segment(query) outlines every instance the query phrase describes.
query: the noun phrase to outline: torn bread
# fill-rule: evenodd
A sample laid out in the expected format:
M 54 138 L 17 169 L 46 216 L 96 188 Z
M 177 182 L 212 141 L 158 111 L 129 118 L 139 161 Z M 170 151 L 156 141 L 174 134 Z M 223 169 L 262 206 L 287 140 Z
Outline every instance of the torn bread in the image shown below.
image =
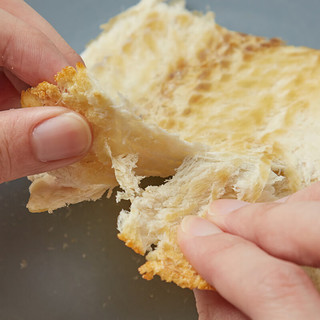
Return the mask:
M 30 190 L 31 194 L 27 209 L 33 212 L 51 211 L 67 204 L 75 203 L 86 200 L 95 200 L 101 197 L 105 192 L 118 185 L 112 165 L 112 158 L 124 155 L 133 155 L 125 164 L 131 168 L 135 168 L 135 172 L 142 176 L 159 176 L 166 177 L 173 174 L 175 169 L 180 165 L 186 156 L 193 155 L 206 149 L 206 146 L 196 143 L 190 143 L 179 139 L 178 134 L 172 134 L 154 125 L 145 123 L 128 108 L 128 103 L 124 100 L 116 105 L 103 93 L 98 84 L 91 78 L 83 64 L 77 64 L 77 70 L 71 67 L 65 67 L 55 78 L 57 85 L 50 84 L 46 82 L 41 83 L 36 87 L 23 92 L 21 101 L 22 107 L 57 105 L 66 107 L 78 112 L 88 119 L 93 132 L 94 141 L 90 152 L 80 161 L 67 167 L 31 177 L 32 183 Z M 133 178 L 126 184 L 135 186 L 140 179 Z
M 61 104 L 83 113 L 92 125 L 96 142 L 88 158 L 73 166 L 36 177 L 32 185 L 30 202 L 34 211 L 43 210 L 46 203 L 53 209 L 65 204 L 99 197 L 107 189 L 119 184 L 124 190 L 117 199 L 129 199 L 132 203 L 130 212 L 122 211 L 119 217 L 119 238 L 140 254 L 146 254 L 147 262 L 139 270 L 147 280 L 158 274 L 163 280 L 172 281 L 182 287 L 208 289 L 208 285 L 185 260 L 176 242 L 176 230 L 184 215 L 192 214 L 203 215 L 209 202 L 218 198 L 235 198 L 253 202 L 274 200 L 294 192 L 320 179 L 320 151 L 317 145 L 320 136 L 319 107 L 320 52 L 312 49 L 286 46 L 278 39 L 266 39 L 230 31 L 216 24 L 212 12 L 204 15 L 187 11 L 181 1 L 170 5 L 156 0 L 144 0 L 104 25 L 102 34 L 87 47 L 83 57 L 90 72 L 99 83 L 112 105 L 125 105 L 126 112 L 141 120 L 128 127 L 135 132 L 136 125 L 146 125 L 151 131 L 158 130 L 175 135 L 171 143 L 165 146 L 158 175 L 165 176 L 176 170 L 176 174 L 163 185 L 140 188 L 139 183 L 143 176 L 155 174 L 151 160 L 149 169 L 142 164 L 143 150 L 135 143 L 131 148 L 115 135 L 113 140 L 115 149 L 110 151 L 107 129 L 113 118 L 99 118 L 103 103 L 97 105 L 88 87 L 76 82 L 77 73 L 68 69 L 74 76 L 68 77 L 66 72 L 57 77 L 57 96 L 53 97 L 43 84 L 27 92 L 22 98 L 25 106 Z M 78 85 L 82 88 L 81 98 L 89 93 L 90 99 L 79 99 Z M 146 140 L 147 149 L 155 146 Z M 317 279 L 317 271 L 313 271 L 313 279 Z M 120 131 L 124 127 L 115 125 Z

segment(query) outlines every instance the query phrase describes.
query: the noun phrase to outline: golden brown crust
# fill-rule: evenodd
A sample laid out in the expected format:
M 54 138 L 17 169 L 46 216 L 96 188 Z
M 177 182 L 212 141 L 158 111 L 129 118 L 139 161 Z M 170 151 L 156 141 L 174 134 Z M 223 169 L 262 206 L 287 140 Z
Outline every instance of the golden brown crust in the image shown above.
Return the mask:
M 148 261 L 138 269 L 143 278 L 147 280 L 152 280 L 155 275 L 158 275 L 164 281 L 169 282 L 173 282 L 182 288 L 196 289 L 205 290 L 214 290 L 214 288 L 207 283 L 204 279 L 200 277 L 194 269 L 190 269 L 190 264 L 186 262 L 184 264 L 176 265 L 173 259 L 165 258 L 164 260 L 158 261 Z M 174 259 L 179 259 L 181 257 L 171 257 Z
M 121 241 L 125 242 L 125 245 L 135 251 L 137 254 L 144 255 L 144 251 L 140 248 L 142 247 L 137 246 L 136 241 L 131 239 L 128 239 L 124 234 L 120 233 L 117 235 L 118 239 L 123 240 Z
M 177 225 L 167 232 L 167 240 L 158 245 L 157 249 L 148 253 L 146 257 L 147 262 L 138 269 L 143 278 L 150 281 L 156 275 L 160 276 L 161 279 L 167 282 L 173 282 L 183 288 L 207 290 L 214 290 L 214 288 L 205 281 L 190 264 L 185 258 L 177 244 L 176 234 L 177 230 Z
M 173 250 L 171 247 L 170 250 L 165 252 L 165 254 L 161 257 L 157 256 L 157 260 L 148 261 L 144 264 L 138 269 L 143 278 L 147 280 L 152 280 L 156 274 L 163 280 L 167 282 L 174 282 L 179 286 L 183 288 L 195 289 L 196 288 L 206 290 L 213 290 L 212 286 L 208 285 L 206 281 L 197 273 L 185 259 L 179 251 Z M 144 251 L 139 247 L 136 246 L 135 241 L 126 238 L 124 234 L 118 234 L 119 239 L 125 242 L 125 245 L 134 250 L 137 254 L 144 255 Z

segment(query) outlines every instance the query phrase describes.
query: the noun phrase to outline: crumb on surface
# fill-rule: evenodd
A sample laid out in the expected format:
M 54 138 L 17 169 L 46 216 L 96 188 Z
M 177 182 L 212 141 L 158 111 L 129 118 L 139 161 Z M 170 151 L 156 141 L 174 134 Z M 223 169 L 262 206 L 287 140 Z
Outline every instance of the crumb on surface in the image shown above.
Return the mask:
M 28 263 L 27 260 L 23 259 L 22 259 L 20 263 L 20 269 L 22 270 L 27 268 L 28 267 Z

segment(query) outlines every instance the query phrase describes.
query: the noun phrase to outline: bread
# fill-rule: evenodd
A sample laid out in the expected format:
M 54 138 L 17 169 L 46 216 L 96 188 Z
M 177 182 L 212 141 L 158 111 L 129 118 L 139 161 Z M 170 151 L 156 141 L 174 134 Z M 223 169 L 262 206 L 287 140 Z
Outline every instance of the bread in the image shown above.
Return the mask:
M 70 108 L 80 113 L 87 118 L 92 127 L 94 139 L 91 151 L 80 161 L 67 167 L 31 177 L 32 183 L 30 188 L 31 194 L 28 207 L 31 212 L 52 211 L 67 204 L 75 203 L 86 200 L 95 200 L 101 197 L 104 193 L 118 185 L 112 165 L 112 159 L 122 158 L 126 154 L 128 170 L 135 168 L 138 175 L 147 176 L 160 176 L 165 177 L 174 173 L 174 169 L 180 165 L 185 158 L 207 148 L 199 143 L 190 143 L 179 139 L 177 135 L 171 134 L 156 126 L 144 122 L 130 110 L 129 104 L 125 99 L 120 103 L 116 105 L 99 88 L 99 84 L 92 79 L 83 65 L 78 63 L 77 72 L 73 67 L 68 67 L 61 71 L 55 78 L 57 85 L 50 84 L 46 82 L 41 83 L 36 87 L 23 92 L 21 102 L 22 107 L 58 105 Z M 139 181 L 141 177 L 134 177 L 126 183 L 133 188 Z M 170 146 L 174 146 L 173 150 Z
M 320 52 L 309 48 L 286 46 L 278 39 L 267 39 L 230 31 L 216 24 L 212 13 L 203 14 L 188 12 L 181 1 L 169 4 L 156 0 L 143 0 L 137 5 L 111 20 L 97 39 L 90 43 L 83 56 L 91 76 L 80 65 L 77 72 L 69 67 L 57 76 L 58 87 L 44 83 L 22 95 L 22 105 L 28 106 L 61 104 L 84 114 L 91 124 L 94 132 L 94 146 L 89 155 L 77 164 L 33 178 L 29 208 L 35 211 L 53 210 L 67 203 L 99 198 L 105 191 L 119 184 L 124 191 L 118 194 L 117 200 L 128 199 L 132 202 L 130 212 L 121 211 L 118 222 L 119 238 L 140 254 L 146 254 L 147 261 L 139 270 L 147 280 L 157 275 L 182 287 L 206 289 L 211 288 L 186 261 L 176 242 L 176 230 L 183 217 L 190 214 L 203 216 L 210 200 L 221 198 L 235 198 L 251 202 L 275 200 L 292 193 L 318 180 L 320 176 L 320 151 L 317 145 L 320 134 L 320 93 L 317 89 L 320 76 Z M 143 176 L 156 175 L 164 177 L 173 174 L 176 169 L 175 174 L 162 185 L 142 188 L 138 185 Z M 313 269 L 313 280 L 317 282 L 319 272 Z M 133 143 L 138 138 L 144 139 L 144 144 Z M 148 134 L 156 138 L 148 140 Z

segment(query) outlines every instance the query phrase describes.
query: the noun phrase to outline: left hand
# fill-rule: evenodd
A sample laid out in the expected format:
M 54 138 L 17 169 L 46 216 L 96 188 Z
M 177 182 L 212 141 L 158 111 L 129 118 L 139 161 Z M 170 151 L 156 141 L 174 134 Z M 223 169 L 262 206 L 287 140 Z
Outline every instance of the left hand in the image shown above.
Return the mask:
M 27 4 L 21 0 L 0 0 L 0 87 L 1 91 L 0 100 L 0 110 L 16 107 L 20 106 L 20 91 L 30 86 L 34 86 L 43 81 L 53 82 L 56 73 L 66 66 L 70 65 L 75 66 L 77 62 L 82 62 L 81 58 L 66 42 L 49 23 Z
M 49 23 L 22 0 L 0 0 L 0 183 L 25 176 L 52 170 L 68 165 L 81 159 L 91 147 L 92 138 L 90 126 L 82 116 L 66 108 L 59 106 L 20 109 L 20 95 L 22 90 L 35 85 L 43 81 L 54 82 L 54 75 L 63 68 L 69 65 L 75 66 L 77 62 L 82 62 L 81 58 L 62 38 Z

